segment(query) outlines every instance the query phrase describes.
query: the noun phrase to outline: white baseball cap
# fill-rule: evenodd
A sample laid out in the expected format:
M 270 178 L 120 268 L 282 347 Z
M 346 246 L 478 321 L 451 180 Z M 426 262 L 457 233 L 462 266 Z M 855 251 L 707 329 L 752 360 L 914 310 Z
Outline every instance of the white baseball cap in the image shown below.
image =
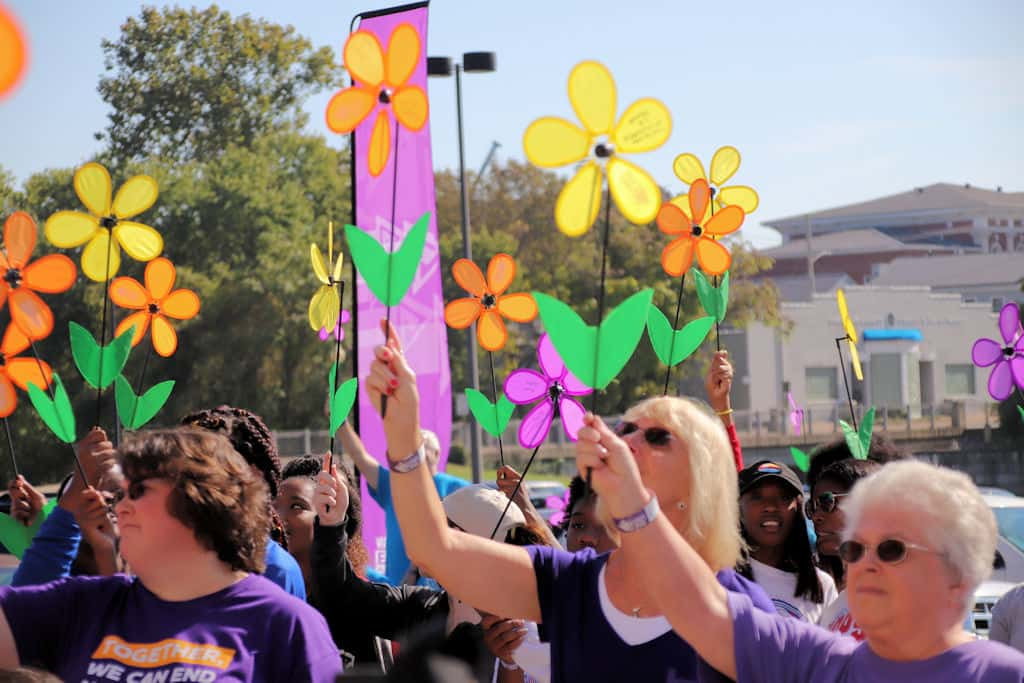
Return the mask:
M 491 538 L 491 534 L 506 507 L 509 506 L 493 539 L 503 543 L 508 532 L 515 527 L 525 526 L 526 520 L 520 508 L 516 504 L 508 505 L 509 499 L 500 491 L 483 484 L 474 484 L 460 489 L 446 496 L 442 502 L 446 514 L 449 520 L 468 533 L 485 538 Z

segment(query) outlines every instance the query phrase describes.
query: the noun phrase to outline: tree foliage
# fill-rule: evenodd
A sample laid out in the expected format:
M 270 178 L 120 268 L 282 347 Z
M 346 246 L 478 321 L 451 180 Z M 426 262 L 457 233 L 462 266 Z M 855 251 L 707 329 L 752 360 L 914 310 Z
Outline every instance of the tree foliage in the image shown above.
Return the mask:
M 334 83 L 339 75 L 329 48 L 315 48 L 292 29 L 211 9 L 143 9 L 139 17 L 127 19 L 117 40 L 104 42 L 109 74 L 100 81 L 100 92 L 113 109 L 98 159 L 109 167 L 116 187 L 133 174 L 148 173 L 158 180 L 161 197 L 139 220 L 159 229 L 165 238 L 165 253 L 178 267 L 178 286 L 196 290 L 203 304 L 197 319 L 174 323 L 181 342 L 174 358 L 146 357 L 149 336 L 134 350 L 125 372 L 137 392 L 166 378 L 177 381 L 173 395 L 154 423 L 173 424 L 186 412 L 223 403 L 242 405 L 260 414 L 275 429 L 325 428 L 326 375 L 333 358 L 333 345 L 321 342 L 307 324 L 307 303 L 317 285 L 309 263 L 309 243 L 324 243 L 328 220 L 335 222 L 335 244 L 351 215 L 349 153 L 332 148 L 323 137 L 306 132 L 300 107 L 311 92 Z M 519 270 L 513 290 L 547 292 L 572 305 L 585 320 L 595 320 L 600 269 L 599 226 L 580 238 L 566 238 L 553 225 L 554 204 L 565 179 L 523 163 L 496 163 L 477 184 L 471 201 L 474 257 L 480 267 L 501 250 L 515 256 Z M 631 226 L 613 209 L 607 283 L 607 310 L 641 287 L 656 287 L 655 303 L 672 319 L 678 282 L 663 275 L 658 259 L 666 238 L 652 226 Z M 99 337 L 103 287 L 82 277 L 68 293 L 46 296 L 57 321 L 54 334 L 36 347 L 61 375 L 73 400 L 80 436 L 95 423 L 95 392 L 84 386 L 72 363 L 66 325 L 74 319 Z M 60 210 L 82 208 L 72 186 L 73 167 L 37 172 L 19 189 L 0 168 L 0 206 L 4 219 L 12 210 L 28 210 L 42 229 L 47 217 Z M 55 480 L 71 469 L 70 450 L 50 436 L 23 395 L 11 420 L 22 471 L 33 481 Z M 776 291 L 749 278 L 767 264 L 743 247 L 735 245 L 729 323 L 740 326 L 753 319 L 778 323 Z M 458 177 L 448 170 L 436 173 L 436 197 L 445 300 L 464 295 L 450 276 L 451 265 L 462 255 Z M 612 414 L 659 390 L 665 373 L 645 339 L 630 364 L 601 398 L 600 411 Z M 535 344 L 542 330 L 539 321 L 532 325 L 511 324 L 509 343 L 495 358 L 498 383 L 515 367 L 535 365 Z M 467 387 L 465 333 L 449 329 L 448 338 L 454 391 Z M 680 325 L 702 314 L 692 285 L 688 283 Z M 700 376 L 703 359 L 695 357 L 674 372 L 680 382 Z M 143 280 L 144 265 L 125 257 L 120 274 Z M 103 427 L 113 430 L 113 395 L 110 391 L 103 404 Z M 486 358 L 482 357 L 481 387 L 490 387 Z M 35 256 L 55 250 L 40 237 Z M 353 336 L 350 331 L 344 343 L 347 358 Z M 126 314 L 114 309 L 114 323 Z M 4 309 L 0 323 L 10 321 Z
M 108 127 L 99 137 L 106 142 L 109 155 L 118 161 L 137 160 L 152 156 L 181 161 L 212 158 L 231 145 L 249 146 L 260 135 L 276 130 L 301 128 L 308 119 L 300 107 L 310 94 L 340 83 L 341 71 L 329 46 L 316 49 L 291 26 L 281 26 L 245 15 L 235 17 L 215 5 L 202 9 L 144 7 L 138 17 L 127 18 L 117 40 L 102 40 L 107 75 L 99 81 L 100 96 L 111 108 Z

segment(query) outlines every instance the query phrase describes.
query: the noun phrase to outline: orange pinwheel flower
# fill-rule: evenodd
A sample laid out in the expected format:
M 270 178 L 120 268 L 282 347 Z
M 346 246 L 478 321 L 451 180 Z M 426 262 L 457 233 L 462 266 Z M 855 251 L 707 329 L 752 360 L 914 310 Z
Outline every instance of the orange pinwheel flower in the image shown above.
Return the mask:
M 15 324 L 9 324 L 0 344 L 0 405 L 0 418 L 6 418 L 12 414 L 18 404 L 14 386 L 26 392 L 30 383 L 43 389 L 49 385 L 52 377 L 52 370 L 48 364 L 33 358 L 19 357 L 18 355 L 30 346 L 30 341 Z
M 186 289 L 172 290 L 176 279 L 176 270 L 171 261 L 159 256 L 148 263 L 144 273 L 145 287 L 133 278 L 124 276 L 114 279 L 110 286 L 110 298 L 118 306 L 139 311 L 126 317 L 116 328 L 115 337 L 134 325 L 135 330 L 132 342 L 133 347 L 141 341 L 151 323 L 153 349 L 162 357 L 170 357 L 177 349 L 177 335 L 167 319 L 187 320 L 195 317 L 200 311 L 200 299 L 194 291 Z
M 386 52 L 375 34 L 365 30 L 358 30 L 349 36 L 343 50 L 344 66 L 353 78 L 353 85 L 335 94 L 328 104 L 326 111 L 327 126 L 332 131 L 343 134 L 350 133 L 378 107 L 378 112 L 373 125 L 368 152 L 368 166 L 372 176 L 379 176 L 386 166 L 391 150 L 391 128 L 389 110 L 406 129 L 414 132 L 422 129 L 428 119 L 428 99 L 422 87 L 408 83 L 420 59 L 422 44 L 419 34 L 411 24 L 401 23 L 393 29 Z
M 664 248 L 661 259 L 664 271 L 672 276 L 679 277 L 691 267 L 695 254 L 700 267 L 707 275 L 722 275 L 732 265 L 730 252 L 716 240 L 739 229 L 743 222 L 745 215 L 742 209 L 734 205 L 727 206 L 707 218 L 707 207 L 710 200 L 710 189 L 706 180 L 698 179 L 691 185 L 689 195 L 689 214 L 676 204 L 671 202 L 663 204 L 657 217 L 657 225 L 663 233 L 677 237 Z
M 479 320 L 477 334 L 479 343 L 485 350 L 496 351 L 503 348 L 507 340 L 507 332 L 502 316 L 517 322 L 529 322 L 538 315 L 538 307 L 532 296 L 527 293 L 503 294 L 515 278 L 515 262 L 509 254 L 499 253 L 489 262 L 486 281 L 480 268 L 469 259 L 459 259 L 452 267 L 454 279 L 472 296 L 451 301 L 445 308 L 445 322 L 455 329 L 464 329 Z
M 35 222 L 27 213 L 19 211 L 9 216 L 4 226 L 4 247 L 0 252 L 0 306 L 9 301 L 12 323 L 31 340 L 41 340 L 52 332 L 54 321 L 52 312 L 48 306 L 35 292 L 58 293 L 68 290 L 74 283 L 77 273 L 74 263 L 66 256 L 58 254 L 44 256 L 29 264 L 37 239 L 37 228 Z

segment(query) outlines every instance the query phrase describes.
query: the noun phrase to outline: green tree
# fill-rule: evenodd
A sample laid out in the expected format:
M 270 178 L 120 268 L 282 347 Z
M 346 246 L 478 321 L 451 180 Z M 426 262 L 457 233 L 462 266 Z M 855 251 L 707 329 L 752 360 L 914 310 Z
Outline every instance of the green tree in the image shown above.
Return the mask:
M 308 95 L 339 83 L 342 71 L 329 47 L 316 48 L 290 26 L 284 27 L 245 15 L 235 17 L 215 5 L 202 9 L 144 7 L 139 16 L 126 19 L 116 40 L 102 40 L 107 75 L 99 81 L 100 96 L 111 108 L 108 126 L 98 137 L 106 143 L 108 155 L 119 162 L 155 157 L 178 161 L 211 159 L 232 145 L 249 145 L 258 137 L 280 129 L 301 129 L 308 117 L 300 108 Z

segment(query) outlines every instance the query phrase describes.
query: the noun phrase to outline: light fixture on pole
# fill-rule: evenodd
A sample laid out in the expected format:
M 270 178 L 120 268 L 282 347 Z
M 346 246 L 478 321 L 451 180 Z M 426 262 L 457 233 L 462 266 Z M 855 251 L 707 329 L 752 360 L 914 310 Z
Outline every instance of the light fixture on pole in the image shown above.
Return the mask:
M 489 52 L 469 52 L 463 54 L 461 63 L 454 63 L 450 57 L 427 57 L 427 76 L 446 77 L 455 74 L 461 206 L 461 220 L 463 244 L 463 257 L 472 261 L 472 253 L 470 233 L 469 198 L 466 189 L 466 181 L 461 80 L 462 72 L 473 73 L 487 73 L 496 71 L 496 54 Z M 473 480 L 476 484 L 482 481 L 483 473 L 481 454 L 481 440 L 480 427 L 471 413 L 469 417 L 470 433 L 470 454 Z M 467 329 L 467 376 L 472 388 L 479 390 L 478 365 L 475 335 L 475 323 Z

